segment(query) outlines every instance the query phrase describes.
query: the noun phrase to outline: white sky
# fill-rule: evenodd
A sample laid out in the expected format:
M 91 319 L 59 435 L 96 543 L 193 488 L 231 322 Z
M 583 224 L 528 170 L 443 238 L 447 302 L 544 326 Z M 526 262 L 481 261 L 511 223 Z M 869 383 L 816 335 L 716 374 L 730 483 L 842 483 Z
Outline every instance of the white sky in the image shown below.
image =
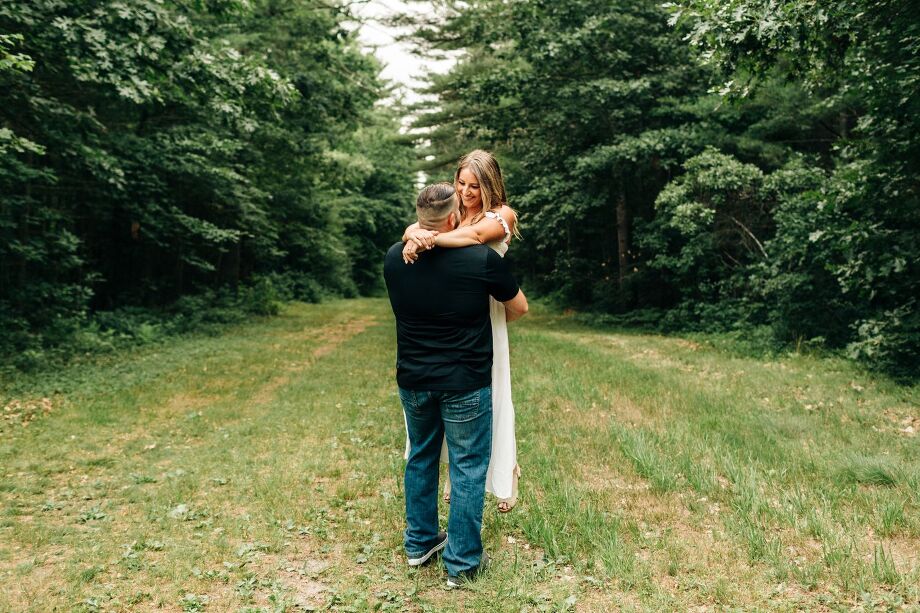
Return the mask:
M 370 0 L 367 2 L 353 7 L 354 14 L 363 21 L 359 31 L 359 37 L 366 50 L 374 52 L 384 65 L 381 75 L 384 79 L 395 82 L 398 86 L 397 95 L 401 94 L 406 103 L 416 103 L 424 98 L 415 90 L 423 85 L 421 77 L 432 72 L 442 73 L 448 70 L 454 60 L 441 60 L 437 61 L 418 57 L 410 52 L 411 47 L 409 43 L 395 41 L 395 36 L 403 32 L 399 29 L 389 27 L 382 22 L 382 18 L 398 13 L 421 14 L 432 9 L 428 2 L 405 2 L 401 0 Z

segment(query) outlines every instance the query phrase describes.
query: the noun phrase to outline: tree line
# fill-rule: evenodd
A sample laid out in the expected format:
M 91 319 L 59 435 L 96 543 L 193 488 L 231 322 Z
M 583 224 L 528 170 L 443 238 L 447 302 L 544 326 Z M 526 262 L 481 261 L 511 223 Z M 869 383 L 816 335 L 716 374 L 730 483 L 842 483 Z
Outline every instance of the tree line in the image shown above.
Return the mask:
M 0 5 L 0 348 L 21 367 L 40 361 L 56 346 L 83 342 L 93 346 L 155 332 L 157 326 L 173 326 L 184 317 L 189 329 L 221 305 L 257 311 L 271 309 L 273 295 L 314 301 L 328 294 L 352 296 L 380 289 L 379 255 L 399 234 L 411 210 L 415 181 L 412 143 L 399 135 L 399 117 L 376 104 L 387 92 L 374 57 L 360 50 L 347 6 L 318 0 L 99 1 L 11 0 Z M 151 309 L 173 308 L 171 316 L 151 324 Z
M 398 19 L 423 54 L 460 53 L 449 73 L 429 76 L 433 101 L 416 106 L 415 135 L 400 134 L 400 107 L 380 103 L 390 92 L 378 77 L 379 64 L 356 43 L 349 4 L 335 0 L 159 0 L 105 1 L 10 0 L 0 5 L 0 352 L 20 368 L 40 363 L 59 346 L 93 349 L 231 318 L 236 311 L 271 312 L 276 298 L 317 300 L 326 295 L 353 296 L 380 291 L 380 258 L 410 217 L 417 170 L 448 179 L 458 157 L 476 146 L 493 150 L 503 164 L 512 206 L 519 211 L 524 238 L 511 251 L 529 292 L 592 313 L 598 321 L 666 330 L 726 331 L 770 345 L 831 348 L 900 378 L 914 378 L 920 370 L 920 275 L 917 254 L 920 232 L 920 9 L 895 0 L 853 0 L 845 3 L 684 0 L 662 4 L 658 1 L 434 0 L 431 14 Z
M 437 14 L 411 20 L 415 44 L 424 54 L 462 53 L 449 73 L 431 76 L 428 89 L 437 101 L 417 109 L 429 172 L 440 173 L 463 151 L 475 146 L 493 149 L 503 162 L 512 206 L 519 210 L 525 240 L 511 250 L 532 289 L 559 302 L 604 313 L 600 320 L 672 330 L 731 331 L 776 346 L 830 347 L 894 376 L 913 378 L 920 372 L 920 269 L 917 256 L 920 239 L 920 11 L 911 3 L 883 0 L 854 0 L 846 3 L 691 0 L 596 3 L 589 0 L 446 0 L 436 2 Z

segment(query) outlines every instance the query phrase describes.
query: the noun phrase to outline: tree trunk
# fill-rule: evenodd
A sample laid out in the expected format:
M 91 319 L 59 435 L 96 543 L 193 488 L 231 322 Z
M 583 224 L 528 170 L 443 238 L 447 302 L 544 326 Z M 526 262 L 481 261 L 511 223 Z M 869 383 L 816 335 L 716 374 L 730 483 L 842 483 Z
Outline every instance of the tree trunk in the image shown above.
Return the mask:
M 622 188 L 617 196 L 616 205 L 617 241 L 618 265 L 618 287 L 622 292 L 625 279 L 629 272 L 630 260 L 630 221 L 626 201 L 625 193 Z
M 226 253 L 222 253 L 218 265 L 218 275 L 220 284 L 230 286 L 234 292 L 238 289 L 240 274 L 241 246 L 242 237 L 230 246 Z
M 22 244 L 27 245 L 29 242 L 29 227 L 32 210 L 32 181 L 27 181 L 25 185 L 25 205 L 19 228 L 19 237 Z M 17 262 L 18 266 L 17 277 L 17 282 L 18 286 L 16 296 L 22 296 L 26 294 L 23 290 L 26 284 L 27 278 L 27 263 L 26 258 L 20 255 Z M 30 169 L 34 168 L 33 152 L 29 151 L 26 156 L 27 160 L 27 165 Z
M 181 247 L 176 250 L 176 265 L 174 273 L 175 291 L 176 292 L 175 296 L 176 300 L 184 294 L 185 268 L 181 253 Z

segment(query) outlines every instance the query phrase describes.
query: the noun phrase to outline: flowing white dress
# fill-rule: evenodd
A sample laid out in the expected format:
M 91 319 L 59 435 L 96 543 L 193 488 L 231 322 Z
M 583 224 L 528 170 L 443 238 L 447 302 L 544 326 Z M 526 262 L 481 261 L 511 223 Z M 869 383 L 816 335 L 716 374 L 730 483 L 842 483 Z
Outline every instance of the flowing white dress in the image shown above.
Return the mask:
M 493 351 L 492 378 L 492 412 L 493 418 L 491 459 L 486 478 L 486 491 L 501 499 L 509 499 L 512 495 L 514 474 L 517 465 L 514 409 L 512 400 L 510 358 L 507 325 L 504 305 L 490 296 L 490 313 L 492 329 Z M 511 232 L 503 218 L 495 212 L 489 211 L 484 215 L 500 222 L 506 231 L 502 239 L 486 244 L 504 258 L 509 246 Z M 446 438 L 442 445 L 440 460 L 445 463 L 448 461 Z M 407 431 L 405 454 L 407 459 L 410 449 Z

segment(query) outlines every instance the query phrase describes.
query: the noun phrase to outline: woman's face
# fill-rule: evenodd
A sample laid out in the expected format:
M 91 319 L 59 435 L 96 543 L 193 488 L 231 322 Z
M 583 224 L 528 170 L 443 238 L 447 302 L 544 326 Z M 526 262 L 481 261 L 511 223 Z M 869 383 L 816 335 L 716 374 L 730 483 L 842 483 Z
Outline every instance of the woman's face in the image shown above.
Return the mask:
M 463 206 L 468 209 L 476 209 L 481 208 L 482 204 L 481 190 L 479 182 L 475 175 L 470 169 L 465 167 L 460 170 L 457 180 L 457 190 L 462 202 Z

